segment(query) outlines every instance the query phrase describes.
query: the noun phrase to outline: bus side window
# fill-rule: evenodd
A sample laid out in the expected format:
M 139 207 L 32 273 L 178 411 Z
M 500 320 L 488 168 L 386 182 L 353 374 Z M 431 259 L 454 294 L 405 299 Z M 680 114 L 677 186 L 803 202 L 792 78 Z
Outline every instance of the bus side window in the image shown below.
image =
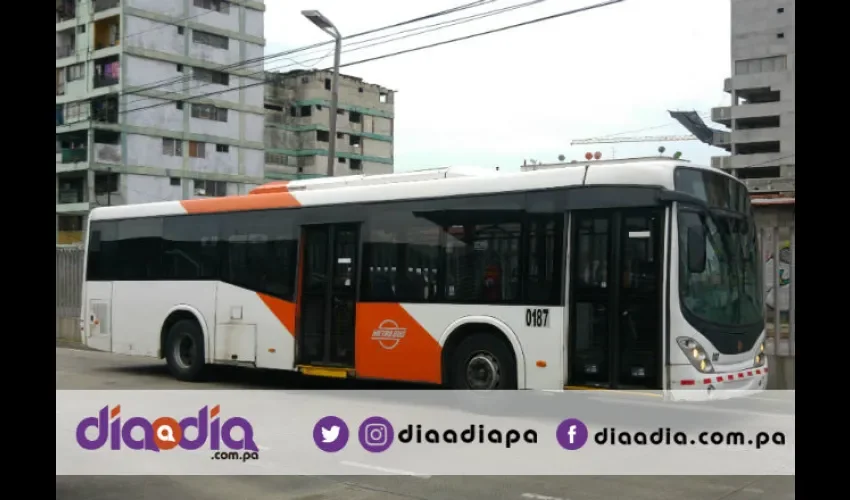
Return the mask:
M 116 259 L 117 241 L 117 223 L 113 221 L 92 221 L 91 225 L 89 241 L 87 271 L 87 280 L 92 281 L 113 281 L 118 277 L 114 275 L 115 265 L 111 263 Z

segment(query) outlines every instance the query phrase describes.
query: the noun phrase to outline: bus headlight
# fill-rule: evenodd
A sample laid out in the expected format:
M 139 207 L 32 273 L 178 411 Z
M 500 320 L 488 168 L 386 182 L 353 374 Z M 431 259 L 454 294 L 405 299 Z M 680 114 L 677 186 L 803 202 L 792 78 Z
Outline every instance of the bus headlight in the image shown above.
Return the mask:
M 765 346 L 764 342 L 761 342 L 758 351 L 755 356 L 754 361 L 754 367 L 760 367 L 764 365 L 766 356 L 765 353 Z
M 714 369 L 705 350 L 703 348 L 699 343 L 692 339 L 687 337 L 679 337 L 676 341 L 694 367 L 702 373 L 712 373 Z

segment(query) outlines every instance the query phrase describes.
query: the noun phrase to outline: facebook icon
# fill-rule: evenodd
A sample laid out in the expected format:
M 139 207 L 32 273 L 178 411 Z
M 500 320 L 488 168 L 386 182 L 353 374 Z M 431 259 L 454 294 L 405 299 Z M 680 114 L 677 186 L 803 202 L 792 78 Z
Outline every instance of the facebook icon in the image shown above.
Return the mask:
M 587 426 L 579 420 L 574 418 L 568 418 L 560 423 L 556 430 L 556 437 L 561 447 L 571 451 L 580 449 L 586 444 L 589 434 Z

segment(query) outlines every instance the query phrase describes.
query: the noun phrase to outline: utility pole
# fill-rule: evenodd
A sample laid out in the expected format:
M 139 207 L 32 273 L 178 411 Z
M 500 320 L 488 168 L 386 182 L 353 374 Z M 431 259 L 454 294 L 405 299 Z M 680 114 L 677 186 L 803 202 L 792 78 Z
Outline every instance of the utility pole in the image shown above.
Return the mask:
M 340 61 L 342 44 L 342 37 L 339 31 L 329 19 L 316 10 L 306 10 L 301 13 L 315 25 L 323 31 L 333 37 L 335 41 L 334 62 L 333 73 L 331 87 L 331 99 L 329 113 L 329 139 L 328 156 L 327 175 L 330 177 L 334 176 L 334 171 L 336 160 L 335 156 L 336 152 L 336 141 L 338 97 L 338 82 Z

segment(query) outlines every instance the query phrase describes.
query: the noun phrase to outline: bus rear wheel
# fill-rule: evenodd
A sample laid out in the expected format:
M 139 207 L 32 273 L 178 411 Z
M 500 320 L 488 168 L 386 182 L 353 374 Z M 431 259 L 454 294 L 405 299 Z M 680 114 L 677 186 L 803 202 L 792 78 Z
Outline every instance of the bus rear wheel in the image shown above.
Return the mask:
M 166 338 L 165 355 L 169 370 L 176 379 L 184 381 L 198 381 L 202 379 L 205 366 L 203 336 L 201 329 L 196 321 L 183 319 L 177 322 L 169 330 Z
M 451 389 L 472 390 L 511 390 L 517 388 L 516 366 L 511 349 L 500 339 L 492 335 L 484 333 L 477 333 L 463 340 L 456 348 L 453 356 L 450 383 Z

